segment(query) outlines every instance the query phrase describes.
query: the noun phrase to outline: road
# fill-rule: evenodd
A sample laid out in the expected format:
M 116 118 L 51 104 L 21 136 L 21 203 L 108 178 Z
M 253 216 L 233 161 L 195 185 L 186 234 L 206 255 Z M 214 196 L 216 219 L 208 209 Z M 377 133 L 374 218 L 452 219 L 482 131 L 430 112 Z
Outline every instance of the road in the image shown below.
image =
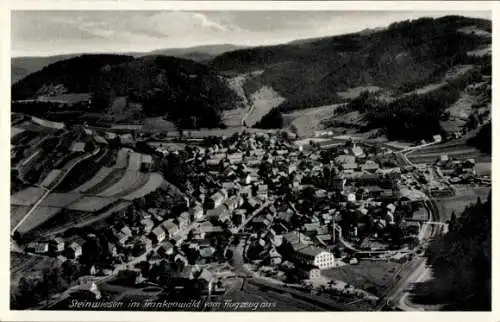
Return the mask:
M 11 231 L 11 235 L 15 234 L 14 233 L 29 216 L 33 214 L 33 213 L 37 208 L 45 199 L 64 179 L 71 171 L 73 168 L 81 162 L 95 155 L 100 152 L 100 148 L 96 146 L 96 149 L 91 153 L 87 153 L 81 156 L 75 158 L 69 161 L 61 170 L 62 170 L 58 177 L 51 183 L 50 187 L 52 188 L 48 189 L 44 187 L 40 187 L 45 190 L 45 192 L 20 221 Z
M 417 257 L 411 263 L 411 268 L 408 270 L 412 271 L 407 277 L 402 279 L 396 283 L 396 285 L 389 290 L 381 306 L 376 309 L 381 311 L 388 303 L 396 306 L 403 311 L 424 311 L 426 307 L 411 303 L 409 300 L 412 285 L 431 275 L 431 269 L 427 264 L 425 258 Z M 441 233 L 442 229 L 434 229 L 433 225 L 425 225 L 422 229 L 425 227 L 426 231 L 422 235 L 428 240 Z M 440 217 L 435 207 L 432 207 L 432 200 L 428 206 L 427 204 L 430 214 L 430 218 L 428 223 L 437 223 Z

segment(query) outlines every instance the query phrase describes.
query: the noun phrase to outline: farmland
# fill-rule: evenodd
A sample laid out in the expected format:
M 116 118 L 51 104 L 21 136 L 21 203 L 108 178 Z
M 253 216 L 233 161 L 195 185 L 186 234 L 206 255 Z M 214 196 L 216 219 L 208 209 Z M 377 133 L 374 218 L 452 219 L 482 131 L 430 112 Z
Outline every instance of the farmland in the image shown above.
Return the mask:
M 403 264 L 394 262 L 380 261 L 363 261 L 362 265 L 349 265 L 332 268 L 322 272 L 322 275 L 330 279 L 343 281 L 356 287 L 377 295 L 381 294 L 393 281 L 396 276 L 398 271 L 402 268 Z
M 11 228 L 15 227 L 22 219 L 26 214 L 29 210 L 31 208 L 28 206 L 12 205 L 11 203 L 10 212 Z
M 45 190 L 41 188 L 35 187 L 29 187 L 25 189 L 18 192 L 11 196 L 11 205 L 15 205 L 28 206 L 35 204 L 37 200 L 39 200 L 45 192 Z
M 250 109 L 244 120 L 248 126 L 253 126 L 262 119 L 262 117 L 269 113 L 272 109 L 280 105 L 285 99 L 278 94 L 272 87 L 264 86 L 251 95 L 250 99 L 251 103 Z
M 17 231 L 22 234 L 26 233 L 39 226 L 53 217 L 58 214 L 61 210 L 61 208 L 53 207 L 39 206 L 31 215 L 24 220 L 22 224 L 18 227 Z
M 74 203 L 73 203 L 66 207 L 71 210 L 90 212 L 95 212 L 100 210 L 110 205 L 117 201 L 117 198 L 104 198 L 96 196 L 86 196 Z
M 54 180 L 58 178 L 61 173 L 61 170 L 57 169 L 54 169 L 48 174 L 40 184 L 40 185 L 44 187 L 49 188 L 54 181 Z
M 83 227 L 103 220 L 111 216 L 117 212 L 130 206 L 130 201 L 119 201 L 114 204 L 111 204 L 97 213 L 73 211 L 66 211 L 58 216 L 53 217 L 52 219 L 44 224 L 39 226 L 36 230 L 32 231 L 32 234 L 36 236 L 52 236 L 61 233 L 70 228 L 77 227 Z
M 440 144 L 427 147 L 408 154 L 408 157 L 411 162 L 418 163 L 427 163 L 435 161 L 443 154 L 445 154 L 454 159 L 463 160 L 470 158 L 476 159 L 476 161 L 487 162 L 491 162 L 491 156 L 478 150 L 478 149 L 470 146 L 466 144 L 464 138 L 463 139 L 451 141 Z
M 97 173 L 89 180 L 85 182 L 81 185 L 73 190 L 75 192 L 85 192 L 98 184 L 113 171 L 113 168 L 107 167 L 101 167 Z
M 121 197 L 123 199 L 129 200 L 133 200 L 144 196 L 149 193 L 158 189 L 164 180 L 160 173 L 151 173 L 148 177 L 148 179 L 145 184 L 144 184 L 139 188 L 134 191 L 133 191 L 128 194 Z
M 439 198 L 435 199 L 437 207 L 439 211 L 442 222 L 443 221 L 449 220 L 453 211 L 457 216 L 462 213 L 466 206 L 476 202 L 478 197 L 484 202 L 487 198 L 490 191 L 490 187 L 479 187 L 475 188 L 461 187 L 455 189 L 456 193 L 454 197 L 450 198 Z

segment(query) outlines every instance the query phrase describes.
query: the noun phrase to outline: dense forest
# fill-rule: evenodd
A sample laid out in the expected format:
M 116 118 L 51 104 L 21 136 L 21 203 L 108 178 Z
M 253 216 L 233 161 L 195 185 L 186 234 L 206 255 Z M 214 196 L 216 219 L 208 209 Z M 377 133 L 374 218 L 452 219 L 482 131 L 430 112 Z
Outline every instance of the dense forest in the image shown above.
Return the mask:
M 207 66 L 190 60 L 164 56 L 147 56 L 134 59 L 130 56 L 114 55 L 83 55 L 52 64 L 35 73 L 28 76 L 12 86 L 12 96 L 13 100 L 28 99 L 44 94 L 50 94 L 56 89 L 62 93 L 92 93 L 92 111 L 105 113 L 116 97 L 128 97 L 128 101 L 141 104 L 144 117 L 164 116 L 181 128 L 217 127 L 221 125 L 221 111 L 237 107 L 239 98 L 228 86 L 224 78 Z M 12 108 L 21 108 L 18 104 Z
M 287 100 L 279 106 L 284 111 L 337 103 L 341 100 L 337 93 L 354 87 L 371 85 L 394 91 L 396 95 L 416 89 L 442 79 L 450 68 L 457 65 L 474 63 L 481 59 L 468 56 L 467 51 L 491 44 L 491 38 L 479 36 L 473 33 L 458 32 L 460 28 L 473 26 L 491 33 L 491 21 L 454 16 L 449 16 L 435 19 L 425 18 L 395 23 L 382 30 L 371 33 L 358 33 L 307 40 L 280 45 L 237 50 L 218 55 L 212 62 L 212 66 L 230 75 L 259 70 L 263 72 L 248 78 L 244 88 L 249 95 L 257 87 L 270 86 Z
M 425 304 L 444 304 L 444 310 L 491 311 L 491 219 L 492 211 L 491 192 L 489 198 L 483 202 L 478 198 L 477 202 L 467 207 L 459 217 L 453 214 L 449 224 L 449 232 L 432 241 L 426 255 L 428 263 L 432 265 L 433 279 L 427 282 L 417 284 L 413 296 L 413 301 Z
M 468 140 L 468 144 L 476 147 L 483 152 L 490 154 L 492 153 L 492 126 L 491 122 L 482 127 L 478 132 L 476 136 Z

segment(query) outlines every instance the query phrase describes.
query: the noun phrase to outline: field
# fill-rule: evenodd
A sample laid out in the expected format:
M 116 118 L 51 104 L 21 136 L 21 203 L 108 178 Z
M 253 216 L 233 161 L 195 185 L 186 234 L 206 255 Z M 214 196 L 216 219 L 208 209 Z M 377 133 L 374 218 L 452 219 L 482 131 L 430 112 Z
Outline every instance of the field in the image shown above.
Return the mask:
M 117 201 L 117 198 L 105 198 L 94 196 L 87 196 L 68 206 L 67 209 L 79 211 L 91 212 L 95 212 L 100 210 L 112 204 Z
M 381 294 L 389 285 L 393 280 L 397 271 L 402 267 L 402 264 L 393 262 L 379 261 L 362 261 L 357 265 L 349 265 L 337 267 L 322 271 L 322 275 L 333 280 L 340 280 L 352 285 L 357 288 L 365 290 L 376 295 Z
M 65 125 L 64 123 L 55 122 L 42 119 L 34 117 L 32 117 L 32 122 L 41 126 L 54 129 L 62 129 L 66 126 Z
M 247 109 L 245 108 L 235 108 L 237 109 L 227 110 L 223 111 L 222 116 L 222 120 L 225 125 L 229 127 L 234 126 L 240 126 L 242 125 L 242 121 L 246 113 Z
M 36 208 L 32 214 L 28 217 L 23 222 L 18 228 L 17 231 L 22 234 L 26 233 L 34 229 L 50 219 L 56 215 L 61 211 L 61 208 L 55 207 L 49 207 L 41 206 Z
M 118 151 L 115 167 L 116 168 L 126 168 L 128 163 L 128 159 L 132 150 L 131 150 L 127 148 L 123 148 Z
M 18 127 L 14 126 L 12 127 L 11 128 L 11 137 L 15 137 L 16 135 L 20 134 L 25 131 L 25 129 Z
M 148 178 L 148 174 L 135 171 L 131 171 L 127 170 L 120 179 L 112 185 L 108 186 L 105 190 L 99 193 L 98 196 L 102 197 L 106 197 L 119 196 L 124 195 L 139 188 L 147 182 Z
M 63 208 L 66 207 L 80 199 L 82 195 L 78 193 L 50 193 L 43 201 L 40 206 L 53 207 L 59 207 Z
M 464 160 L 471 158 L 481 162 L 491 162 L 491 156 L 482 152 L 477 149 L 466 144 L 464 138 L 461 139 L 450 141 L 434 145 L 417 150 L 408 154 L 408 158 L 411 162 L 418 163 L 428 163 L 436 161 L 442 154 L 447 154 L 451 158 L 459 160 Z
M 11 229 L 15 227 L 22 219 L 30 209 L 32 207 L 27 206 L 23 206 L 11 205 L 10 209 L 10 213 Z
M 445 221 L 450 219 L 452 212 L 454 212 L 458 216 L 462 213 L 466 206 L 476 202 L 478 197 L 480 197 L 482 202 L 486 201 L 487 198 L 490 191 L 490 187 L 481 187 L 477 188 L 469 187 L 460 187 L 456 189 L 456 195 L 451 198 L 435 198 L 436 203 L 440 214 L 440 220 Z
M 149 193 L 158 189 L 163 182 L 164 180 L 161 174 L 157 173 L 151 173 L 148 177 L 148 179 L 146 183 L 142 186 L 134 191 L 128 194 L 121 197 L 123 199 L 129 200 L 133 200 L 144 196 Z
M 312 108 L 294 112 L 290 113 L 283 114 L 284 127 L 294 127 L 297 131 L 297 135 L 300 137 L 313 137 L 315 131 L 320 130 L 324 128 L 322 121 L 331 117 L 332 117 L 337 107 L 343 104 L 339 104 L 335 105 L 331 105 Z
M 477 174 L 483 176 L 491 176 L 491 170 L 492 166 L 491 162 L 478 162 L 480 163 L 476 163 L 475 168 Z
M 141 167 L 141 164 L 142 158 L 140 153 L 134 152 L 132 151 L 131 153 L 130 151 L 128 163 L 127 170 L 132 171 L 139 171 Z
M 11 205 L 16 205 L 27 206 L 35 204 L 37 200 L 39 200 L 45 192 L 45 190 L 41 188 L 35 187 L 29 187 L 25 189 L 18 192 L 11 196 Z
M 348 100 L 356 98 L 362 93 L 366 91 L 373 92 L 378 92 L 381 88 L 377 86 L 358 86 L 360 87 L 350 88 L 345 91 L 341 92 L 337 92 L 338 96 L 344 99 Z
M 41 186 L 45 187 L 49 187 L 58 177 L 61 173 L 61 170 L 57 169 L 54 169 L 48 174 L 40 184 Z
M 143 129 L 146 131 L 161 131 L 166 132 L 171 131 L 175 132 L 176 130 L 176 126 L 171 122 L 164 119 L 160 117 L 153 117 L 149 118 L 145 118 L 144 121 Z
M 120 201 L 110 207 L 104 211 L 95 213 L 84 213 L 78 214 L 78 217 L 75 217 L 76 214 L 69 214 L 67 213 L 63 216 L 55 216 L 51 222 L 39 227 L 38 228 L 35 233 L 39 236 L 45 236 L 43 237 L 52 236 L 61 233 L 70 228 L 75 227 L 82 227 L 96 223 L 105 219 L 119 211 L 126 208 L 131 204 L 127 201 Z
M 108 167 L 101 167 L 97 173 L 89 180 L 85 182 L 81 185 L 73 190 L 73 192 L 85 192 L 90 189 L 97 185 L 113 171 L 115 169 Z
M 98 182 L 93 186 L 89 188 L 85 191 L 85 193 L 90 195 L 99 193 L 120 180 L 123 176 L 126 170 L 122 169 L 112 169 L 112 170 L 108 175 L 104 177 Z
M 251 104 L 250 110 L 244 120 L 248 126 L 253 126 L 262 119 L 262 117 L 269 113 L 271 110 L 281 104 L 285 99 L 281 96 L 272 88 L 267 86 L 262 86 L 259 90 L 252 94 L 250 98 Z

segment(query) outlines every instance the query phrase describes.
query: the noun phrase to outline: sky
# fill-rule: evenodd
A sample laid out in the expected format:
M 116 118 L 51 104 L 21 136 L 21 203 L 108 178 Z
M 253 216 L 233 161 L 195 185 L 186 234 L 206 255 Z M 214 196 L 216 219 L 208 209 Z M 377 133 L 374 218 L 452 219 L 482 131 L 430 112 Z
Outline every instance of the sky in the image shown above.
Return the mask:
M 336 35 L 360 31 L 366 28 L 386 27 L 392 22 L 423 17 L 438 17 L 451 14 L 491 19 L 491 12 L 485 11 L 450 12 L 440 11 L 429 12 L 417 11 L 405 12 L 399 11 L 210 11 L 31 11 L 13 11 L 11 17 L 11 53 L 13 57 L 24 56 L 45 56 L 72 53 L 107 52 L 144 52 L 157 49 L 172 48 L 183 48 L 201 45 L 218 44 L 231 44 L 253 46 L 283 43 L 297 39 Z

